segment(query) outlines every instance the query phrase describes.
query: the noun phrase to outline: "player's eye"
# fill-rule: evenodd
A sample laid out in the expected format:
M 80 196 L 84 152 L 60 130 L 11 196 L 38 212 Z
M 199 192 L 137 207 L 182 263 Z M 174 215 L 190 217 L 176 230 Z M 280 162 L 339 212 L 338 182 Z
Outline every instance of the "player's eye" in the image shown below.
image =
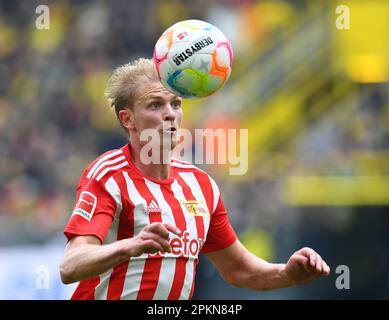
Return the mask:
M 154 102 L 150 104 L 149 107 L 151 110 L 158 110 L 160 107 L 161 106 L 160 103 L 156 102 Z
M 178 109 L 180 108 L 182 104 L 181 100 L 174 100 L 171 104 L 171 105 L 174 109 Z

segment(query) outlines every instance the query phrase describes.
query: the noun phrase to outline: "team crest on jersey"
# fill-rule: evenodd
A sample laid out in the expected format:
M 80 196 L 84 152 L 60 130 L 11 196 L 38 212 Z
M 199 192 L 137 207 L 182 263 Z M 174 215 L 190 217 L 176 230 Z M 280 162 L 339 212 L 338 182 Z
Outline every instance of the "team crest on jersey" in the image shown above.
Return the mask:
M 184 206 L 186 209 L 188 214 L 194 216 L 202 216 L 209 217 L 210 215 L 207 206 L 201 201 L 181 201 L 181 202 Z
M 79 215 L 89 221 L 91 221 L 94 212 L 96 207 L 97 199 L 95 195 L 87 191 L 83 191 L 80 195 L 79 200 L 73 212 L 73 214 L 75 214 Z

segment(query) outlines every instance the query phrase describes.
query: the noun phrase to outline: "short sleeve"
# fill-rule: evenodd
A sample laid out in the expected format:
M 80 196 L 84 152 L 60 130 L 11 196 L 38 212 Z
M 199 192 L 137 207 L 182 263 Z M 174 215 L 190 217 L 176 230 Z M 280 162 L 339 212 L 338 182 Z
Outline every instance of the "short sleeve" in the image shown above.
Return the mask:
M 64 233 L 69 240 L 75 236 L 88 235 L 93 235 L 99 238 L 102 243 L 106 235 L 115 215 L 117 205 L 116 202 L 101 182 L 94 179 L 91 180 L 82 178 L 77 189 L 77 197 L 73 212 L 65 228 Z
M 215 211 L 211 217 L 210 225 L 207 236 L 206 241 L 201 251 L 203 253 L 207 253 L 227 248 L 231 245 L 237 240 L 237 236 L 229 221 L 227 212 L 224 206 L 221 196 L 220 197 Z

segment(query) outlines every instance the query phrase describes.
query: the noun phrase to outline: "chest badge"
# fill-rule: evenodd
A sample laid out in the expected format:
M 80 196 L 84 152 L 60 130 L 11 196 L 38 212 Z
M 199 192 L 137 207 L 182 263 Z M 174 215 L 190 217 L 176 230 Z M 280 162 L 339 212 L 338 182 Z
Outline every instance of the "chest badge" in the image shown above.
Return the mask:
M 185 208 L 187 213 L 192 216 L 198 216 L 209 217 L 210 215 L 207 206 L 201 201 L 181 201 L 181 202 Z

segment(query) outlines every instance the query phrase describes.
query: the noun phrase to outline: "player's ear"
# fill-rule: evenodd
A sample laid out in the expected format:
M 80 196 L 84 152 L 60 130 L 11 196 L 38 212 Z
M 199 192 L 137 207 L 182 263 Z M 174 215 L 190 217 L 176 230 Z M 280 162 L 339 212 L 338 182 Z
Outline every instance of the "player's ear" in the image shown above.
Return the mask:
M 128 128 L 126 129 L 131 130 L 135 128 L 134 115 L 131 109 L 130 108 L 127 108 L 120 110 L 118 114 L 119 119 L 123 127 Z

